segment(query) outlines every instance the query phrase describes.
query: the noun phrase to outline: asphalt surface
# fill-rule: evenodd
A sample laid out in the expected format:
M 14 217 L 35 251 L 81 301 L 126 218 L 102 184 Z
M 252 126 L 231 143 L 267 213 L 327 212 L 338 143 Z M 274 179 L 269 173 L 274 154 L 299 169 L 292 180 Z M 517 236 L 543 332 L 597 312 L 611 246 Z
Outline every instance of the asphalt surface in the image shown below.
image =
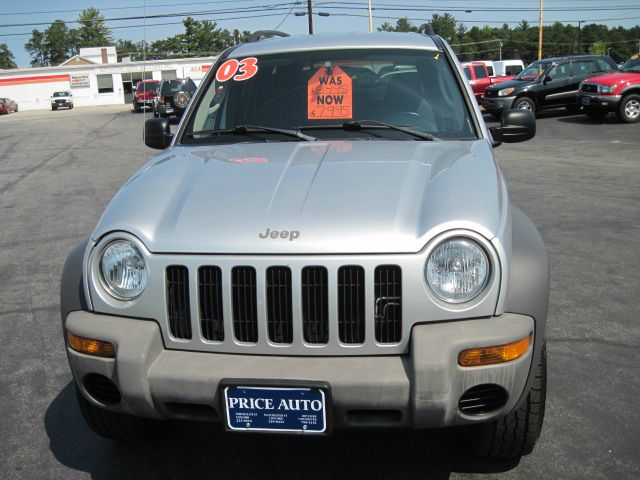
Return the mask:
M 127 107 L 94 107 L 69 111 L 22 112 L 0 118 L 0 405 L 0 479 L 201 479 L 205 478 L 406 479 L 640 479 L 640 347 L 640 125 L 620 125 L 613 116 L 600 123 L 556 112 L 538 119 L 538 135 L 530 142 L 499 147 L 495 153 L 509 184 L 512 203 L 524 210 L 540 229 L 550 256 L 552 285 L 547 333 L 549 372 L 546 421 L 536 451 L 519 462 L 489 462 L 473 459 L 453 432 L 369 432 L 339 433 L 326 439 L 313 438 L 224 435 L 216 425 L 176 424 L 147 445 L 119 446 L 94 435 L 83 422 L 79 412 L 64 349 L 59 314 L 59 279 L 63 263 L 72 246 L 92 231 L 107 202 L 130 175 L 154 153 L 142 144 L 141 133 L 145 115 L 131 113 Z

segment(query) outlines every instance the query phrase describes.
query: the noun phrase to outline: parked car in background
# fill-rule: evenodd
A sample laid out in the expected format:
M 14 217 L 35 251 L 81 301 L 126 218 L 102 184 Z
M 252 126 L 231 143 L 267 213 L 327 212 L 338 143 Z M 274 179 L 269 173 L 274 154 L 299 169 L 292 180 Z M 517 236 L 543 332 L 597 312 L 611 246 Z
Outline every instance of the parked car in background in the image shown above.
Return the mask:
M 480 63 L 486 66 L 488 72 L 490 77 L 492 77 L 496 75 L 494 62 L 489 60 L 475 60 L 471 62 L 474 63 Z
M 610 112 L 615 112 L 621 121 L 627 123 L 634 123 L 640 121 L 640 59 L 631 59 L 624 63 L 620 70 L 595 77 L 586 79 L 580 86 L 579 93 L 579 101 L 586 115 L 595 119 L 602 119 Z
M 141 112 L 143 108 L 150 107 L 148 108 L 153 108 L 153 99 L 157 92 L 157 89 L 160 82 L 159 80 L 141 80 L 136 85 L 133 101 L 134 110 L 137 112 Z
M 491 77 L 487 66 L 481 62 L 466 62 L 461 64 L 464 72 L 471 86 L 477 101 L 480 102 L 487 88 L 493 85 L 513 79 L 515 76 L 495 76 Z
M 74 106 L 72 93 L 69 91 L 57 91 L 52 94 L 51 99 L 51 109 L 55 111 L 59 108 L 64 108 L 73 109 Z
M 159 84 L 155 95 L 153 99 L 153 111 L 154 117 L 168 117 L 172 116 L 181 117 L 192 96 L 198 88 L 190 78 L 184 79 L 162 80 Z
M 6 98 L 0 98 L 0 114 L 8 114 L 12 112 L 18 112 L 18 105 L 14 100 L 4 97 Z
M 577 93 L 580 82 L 595 75 L 617 70 L 617 66 L 611 57 L 602 55 L 573 56 L 550 58 L 534 62 L 526 68 L 512 80 L 486 89 L 482 104 L 486 111 L 497 116 L 503 111 L 511 108 L 531 111 L 535 113 L 546 108 L 565 107 L 573 111 L 578 111 L 580 107 L 577 101 Z
M 502 76 L 516 75 L 520 73 L 524 68 L 524 64 L 522 60 L 504 60 L 500 61 L 494 61 L 494 71 L 495 75 Z

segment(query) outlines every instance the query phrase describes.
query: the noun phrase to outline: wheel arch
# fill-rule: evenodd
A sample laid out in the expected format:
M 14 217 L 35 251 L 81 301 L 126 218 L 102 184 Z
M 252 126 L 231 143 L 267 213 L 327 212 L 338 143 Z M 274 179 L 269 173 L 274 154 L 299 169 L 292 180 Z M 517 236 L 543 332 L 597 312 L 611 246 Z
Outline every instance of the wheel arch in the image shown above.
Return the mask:
M 72 248 L 65 262 L 62 273 L 60 291 L 60 308 L 63 327 L 67 316 L 70 312 L 80 310 L 90 310 L 89 302 L 85 295 L 83 271 L 85 250 L 89 241 L 89 235 Z

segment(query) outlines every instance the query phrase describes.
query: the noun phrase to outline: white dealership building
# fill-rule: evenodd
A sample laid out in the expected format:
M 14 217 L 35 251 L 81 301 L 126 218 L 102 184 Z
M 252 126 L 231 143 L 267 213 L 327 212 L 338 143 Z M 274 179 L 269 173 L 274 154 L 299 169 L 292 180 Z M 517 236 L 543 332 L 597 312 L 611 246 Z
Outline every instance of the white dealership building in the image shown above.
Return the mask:
M 131 103 L 133 95 L 133 88 L 140 79 L 169 79 L 190 77 L 197 85 L 209 70 L 216 57 L 206 57 L 135 62 L 127 61 L 117 62 L 115 47 L 81 48 L 80 53 L 58 66 L 52 67 L 41 67 L 0 70 L 0 98 L 8 97 L 16 101 L 20 110 L 50 109 L 50 98 L 54 91 L 71 90 L 75 106 L 113 105 Z

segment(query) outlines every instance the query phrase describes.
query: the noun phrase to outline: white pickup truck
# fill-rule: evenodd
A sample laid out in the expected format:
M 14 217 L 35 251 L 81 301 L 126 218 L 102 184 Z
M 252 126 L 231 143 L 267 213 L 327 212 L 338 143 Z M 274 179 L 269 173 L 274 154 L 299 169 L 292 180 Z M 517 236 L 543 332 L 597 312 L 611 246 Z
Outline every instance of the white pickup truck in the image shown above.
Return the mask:
M 57 91 L 52 94 L 51 99 L 51 109 L 54 111 L 58 109 L 63 107 L 71 109 L 74 107 L 73 100 L 73 95 L 68 91 Z

